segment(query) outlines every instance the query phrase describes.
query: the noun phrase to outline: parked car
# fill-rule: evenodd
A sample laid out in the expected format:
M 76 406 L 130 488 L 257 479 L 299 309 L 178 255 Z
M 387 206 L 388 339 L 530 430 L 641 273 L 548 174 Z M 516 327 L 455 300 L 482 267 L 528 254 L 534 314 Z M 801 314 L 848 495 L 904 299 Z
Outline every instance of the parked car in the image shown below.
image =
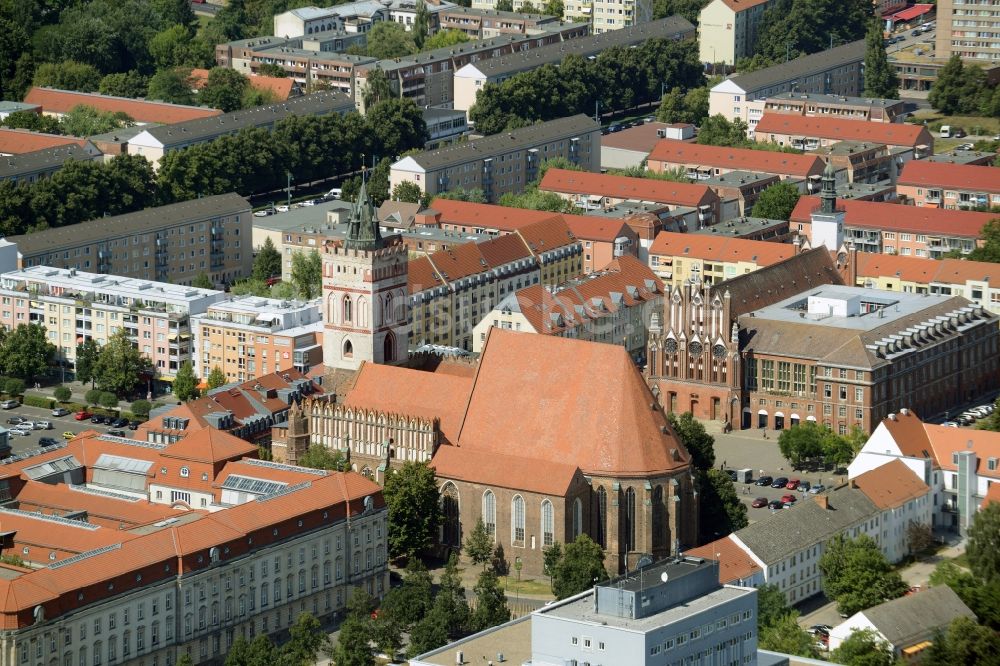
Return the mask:
M 922 31 L 919 29 L 915 29 L 911 32 L 911 36 L 916 37 L 921 35 Z
M 830 625 L 820 624 L 811 626 L 808 630 L 808 632 L 813 635 L 824 635 L 828 636 L 832 628 Z
M 127 433 L 125 431 L 118 429 L 112 429 L 105 434 L 112 436 L 123 437 L 127 437 Z
M 42 420 L 34 422 L 34 429 L 39 430 L 45 430 L 52 429 L 52 425 L 50 421 L 45 420 Z
M 93 424 L 103 424 L 107 423 L 107 417 L 97 414 L 91 416 L 90 422 Z
M 801 481 L 797 488 L 798 491 L 804 493 L 810 490 L 811 485 L 809 481 Z
M 8 430 L 9 434 L 20 436 L 28 436 L 31 434 L 31 430 L 22 429 L 15 427 Z
M 63 438 L 67 440 L 71 440 L 77 436 L 74 432 L 70 431 L 66 431 L 62 433 Z
M 304 207 L 315 206 L 316 204 L 316 200 L 312 199 L 308 199 L 300 202 L 299 205 Z
M 957 150 L 973 150 L 974 148 L 974 144 L 972 143 L 965 143 L 958 146 L 957 145 Z
M 771 485 L 772 488 L 781 489 L 786 487 L 788 482 L 788 478 L 784 477 L 777 477 Z
M 336 199 L 340 199 L 342 196 L 342 188 L 331 188 L 327 194 L 327 196 Z
M 279 213 L 284 213 L 289 211 L 289 206 L 287 205 L 277 205 L 279 206 L 275 206 L 275 210 Z
M 41 437 L 39 440 L 39 445 L 42 447 L 55 446 L 59 444 L 59 441 L 51 437 Z
M 0 402 L 0 408 L 5 409 L 12 409 L 16 408 L 20 406 L 20 402 L 15 399 L 8 399 Z
M 953 427 L 958 428 L 959 424 L 954 421 L 947 421 L 942 424 L 942 425 L 948 427 Z
M 778 510 L 784 508 L 784 503 L 780 500 L 773 500 L 768 503 L 768 508 L 772 510 Z
M 267 209 L 263 209 L 255 212 L 252 214 L 256 217 L 266 217 L 274 214 L 274 210 L 269 208 Z
M 12 427 L 11 430 L 21 430 L 29 433 L 35 430 L 34 423 L 30 421 L 24 421 Z
M 82 421 L 87 420 L 92 418 L 93 414 L 88 412 L 85 410 L 81 410 L 74 415 L 74 419 L 78 421 Z
M 795 490 L 799 487 L 800 483 L 800 479 L 793 479 L 795 478 L 789 480 L 785 487 L 789 490 Z
M 123 428 L 128 426 L 130 420 L 120 417 L 113 420 L 109 425 L 115 428 Z
M 621 123 L 613 123 L 608 127 L 609 133 L 614 133 L 622 131 L 623 127 Z
M 773 479 L 771 476 L 761 476 L 756 482 L 756 486 L 765 486 L 763 487 L 771 486 Z
M 59 417 L 67 415 L 70 413 L 67 409 L 61 407 L 51 410 L 51 416 L 55 417 Z
M 751 506 L 754 508 L 762 508 L 767 506 L 768 502 L 767 498 L 763 497 L 758 497 L 753 500 Z
M 810 494 L 820 494 L 826 490 L 825 484 L 818 484 L 811 487 L 809 491 Z
M 783 503 L 787 504 L 791 504 L 796 503 L 797 499 L 796 495 L 792 493 L 784 494 L 781 499 Z
M 7 419 L 7 424 L 12 425 L 16 425 L 21 423 L 27 420 L 22 417 L 14 416 Z
M 143 423 L 142 421 L 134 420 L 130 422 L 129 421 L 128 428 L 131 430 L 137 430 L 139 426 Z

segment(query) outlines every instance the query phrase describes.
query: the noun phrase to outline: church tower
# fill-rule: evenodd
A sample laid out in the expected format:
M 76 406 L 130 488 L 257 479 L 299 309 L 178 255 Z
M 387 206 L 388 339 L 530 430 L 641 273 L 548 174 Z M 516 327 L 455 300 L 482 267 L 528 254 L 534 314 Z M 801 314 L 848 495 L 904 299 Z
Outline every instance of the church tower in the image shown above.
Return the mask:
M 826 246 L 830 252 L 839 252 L 844 243 L 844 220 L 845 214 L 843 210 L 838 210 L 836 206 L 836 178 L 832 162 L 828 162 L 822 176 L 821 204 L 819 210 L 811 214 L 811 233 L 812 247 Z
M 324 364 L 330 369 L 356 370 L 363 361 L 386 364 L 403 364 L 407 359 L 409 329 L 408 270 L 408 252 L 399 235 L 382 238 L 374 207 L 367 194 L 367 186 L 363 182 L 350 216 L 348 236 L 343 242 L 331 241 L 324 247 L 323 262 Z

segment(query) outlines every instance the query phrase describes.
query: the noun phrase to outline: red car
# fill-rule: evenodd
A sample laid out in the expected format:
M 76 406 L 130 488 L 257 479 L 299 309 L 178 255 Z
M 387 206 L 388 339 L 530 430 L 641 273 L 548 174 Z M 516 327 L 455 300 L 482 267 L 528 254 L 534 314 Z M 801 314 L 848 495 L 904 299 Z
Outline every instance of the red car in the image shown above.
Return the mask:
M 781 499 L 782 502 L 786 504 L 793 504 L 798 500 L 794 494 L 785 494 Z
M 768 503 L 767 498 L 763 497 L 759 497 L 754 499 L 751 506 L 754 508 L 762 508 L 767 507 Z
M 92 418 L 93 414 L 88 412 L 84 410 L 81 410 L 74 415 L 75 420 L 81 421 L 86 420 Z
M 800 484 L 800 479 L 792 479 L 786 484 L 786 489 L 791 490 L 796 490 Z

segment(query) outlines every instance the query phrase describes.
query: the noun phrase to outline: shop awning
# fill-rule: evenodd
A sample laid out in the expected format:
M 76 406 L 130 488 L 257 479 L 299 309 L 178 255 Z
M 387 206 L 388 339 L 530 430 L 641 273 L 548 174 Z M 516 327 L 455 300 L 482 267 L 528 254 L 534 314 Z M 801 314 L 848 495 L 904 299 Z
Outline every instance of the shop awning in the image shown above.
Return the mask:
M 892 14 L 887 17 L 896 22 L 906 22 L 928 13 L 933 10 L 934 5 L 930 4 L 916 4 L 912 6 Z

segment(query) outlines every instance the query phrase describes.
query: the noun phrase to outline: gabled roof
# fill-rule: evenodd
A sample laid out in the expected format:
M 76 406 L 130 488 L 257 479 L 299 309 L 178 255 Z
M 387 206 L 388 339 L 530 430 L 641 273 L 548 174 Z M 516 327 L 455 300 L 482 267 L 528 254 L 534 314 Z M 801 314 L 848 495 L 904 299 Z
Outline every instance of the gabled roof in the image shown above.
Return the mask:
M 911 409 L 903 409 L 897 413 L 891 414 L 881 422 L 897 445 L 902 455 L 907 457 L 925 459 L 934 459 L 935 466 L 937 461 L 934 457 L 933 448 L 930 444 L 930 440 L 919 417 Z
M 736 544 L 729 535 L 720 539 L 684 552 L 685 555 L 715 560 L 719 563 L 718 569 L 719 583 L 724 585 L 737 583 L 763 571 L 748 553 Z
M 257 447 L 242 439 L 223 431 L 208 427 L 196 431 L 174 443 L 161 452 L 162 456 L 209 463 L 217 463 L 229 460 L 235 460 L 245 456 L 256 455 Z
M 25 101 L 42 106 L 43 112 L 65 114 L 77 105 L 85 105 L 107 112 L 124 112 L 138 123 L 170 124 L 221 115 L 222 111 L 215 109 L 103 95 L 92 93 L 86 93 L 34 86 L 30 89 L 25 97 Z
M 770 0 L 721 0 L 724 4 L 735 12 L 740 12 L 772 1 Z
M 438 448 L 431 463 L 439 477 L 466 481 L 480 485 L 513 489 L 560 497 L 567 495 L 578 472 L 577 466 L 567 462 L 539 459 L 499 453 L 485 452 L 467 448 L 446 445 Z
M 681 164 L 769 173 L 803 178 L 821 174 L 824 168 L 823 160 L 817 155 L 788 153 L 706 145 L 666 139 L 662 139 L 655 145 L 648 158 L 651 161 L 661 161 L 673 164 Z
M 792 257 L 795 253 L 795 247 L 789 244 L 695 234 L 660 231 L 649 250 L 649 255 L 681 256 L 686 258 L 728 262 L 746 261 L 756 263 L 759 267 L 768 266 Z
M 252 74 L 248 76 L 251 87 L 257 90 L 267 91 L 273 94 L 275 100 L 280 101 L 287 100 L 291 94 L 296 80 L 289 77 L 276 77 Z M 191 70 L 190 78 L 195 88 L 200 89 L 207 85 L 210 70 L 195 68 Z
M 176 513 L 176 509 L 163 504 L 154 504 L 146 500 L 131 500 L 108 493 L 104 494 L 83 488 L 70 486 L 64 483 L 56 484 L 28 481 L 17 495 L 17 503 L 24 509 L 34 511 L 55 512 L 61 514 L 70 511 L 86 511 L 90 521 L 97 519 L 119 522 L 130 527 L 155 522 Z
M 845 226 L 851 227 L 931 234 L 940 234 L 951 237 L 978 238 L 984 225 L 995 218 L 997 214 L 925 207 L 905 206 L 895 203 L 847 199 L 837 199 L 837 206 L 845 211 Z M 799 199 L 790 217 L 791 223 L 809 223 L 813 212 L 819 209 L 820 199 L 814 196 L 804 196 Z
M 923 591 L 886 602 L 860 612 L 855 617 L 861 616 L 867 619 L 887 641 L 897 649 L 906 647 L 926 639 L 938 630 L 944 630 L 955 618 L 964 617 L 976 621 L 976 616 L 961 600 L 955 592 L 947 585 L 938 585 Z M 841 624 L 851 626 L 852 618 Z
M 795 293 L 821 285 L 843 285 L 843 279 L 833 263 L 831 256 L 823 245 L 797 254 L 766 267 L 717 284 L 713 286 L 713 294 L 722 295 L 728 292 L 731 298 L 731 313 L 734 318 L 745 313 L 776 303 L 786 297 L 788 293 Z
M 720 83 L 714 89 L 736 89 L 755 94 L 776 85 L 795 80 L 800 80 L 812 75 L 854 63 L 861 64 L 865 57 L 865 41 L 863 39 L 827 50 L 804 56 L 776 65 L 752 72 L 735 76 Z
M 0 128 L 0 154 L 17 155 L 72 144 L 84 147 L 88 140 L 83 138 L 61 135 L 57 135 L 34 132 L 22 129 Z
M 965 451 L 973 451 L 978 459 L 978 467 L 975 471 L 978 475 L 1000 480 L 1000 464 L 992 471 L 988 469 L 987 460 L 993 458 L 1000 461 L 1000 433 L 985 430 L 962 428 L 954 428 L 924 422 L 923 427 L 926 433 L 939 467 L 944 470 L 957 471 L 958 467 L 953 461 L 953 455 Z
M 953 164 L 923 160 L 911 160 L 905 164 L 897 182 L 899 186 L 931 187 L 947 190 L 971 190 L 995 193 L 1000 193 L 1000 167 Z
M 541 190 L 560 193 L 608 197 L 625 200 L 636 200 L 687 206 L 697 206 L 719 200 L 717 196 L 707 186 L 661 180 L 585 172 L 551 168 L 546 172 L 539 186 Z
M 884 510 L 896 508 L 911 500 L 927 495 L 930 491 L 929 487 L 919 478 L 899 459 L 893 459 L 892 461 L 855 477 L 852 481 L 880 509 Z
M 493 329 L 488 334 L 457 446 L 489 453 L 508 454 L 515 442 L 521 456 L 551 461 L 573 461 L 585 474 L 652 475 L 688 467 L 689 455 L 671 430 L 661 409 L 649 409 L 656 401 L 625 348 L 620 346 Z M 601 368 L 601 381 L 593 381 L 593 368 Z M 524 391 L 524 385 L 536 386 L 536 390 Z
M 769 133 L 832 139 L 840 141 L 858 141 L 871 142 L 894 146 L 916 147 L 934 141 L 925 127 L 906 123 L 884 123 L 845 119 L 828 116 L 804 116 L 796 114 L 765 113 L 755 127 L 755 136 L 759 139 Z

